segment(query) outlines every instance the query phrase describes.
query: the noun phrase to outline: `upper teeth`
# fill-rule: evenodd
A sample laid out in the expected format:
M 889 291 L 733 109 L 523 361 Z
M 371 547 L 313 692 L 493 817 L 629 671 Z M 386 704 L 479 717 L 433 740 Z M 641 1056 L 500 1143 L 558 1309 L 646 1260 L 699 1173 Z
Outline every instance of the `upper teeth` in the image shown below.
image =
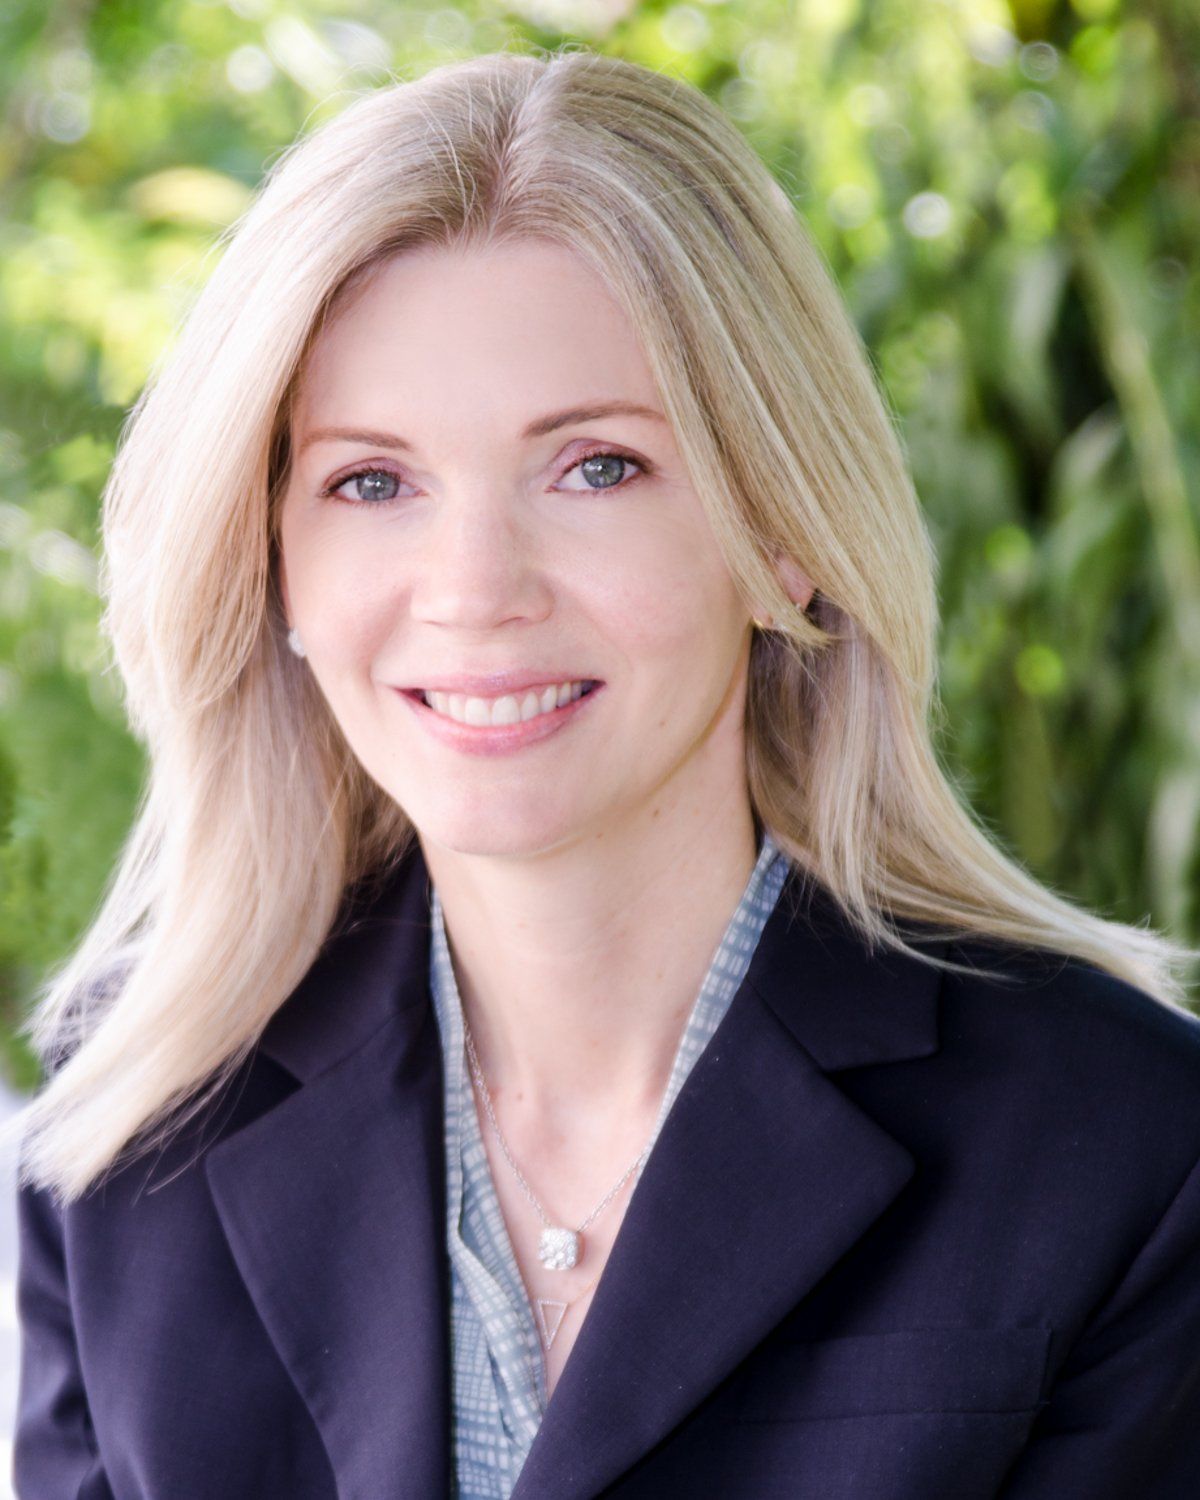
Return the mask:
M 580 680 L 528 690 L 522 694 L 503 696 L 491 699 L 430 691 L 423 694 L 424 701 L 437 712 L 463 723 L 477 726 L 511 724 L 524 721 L 562 706 L 581 695 L 584 683 Z

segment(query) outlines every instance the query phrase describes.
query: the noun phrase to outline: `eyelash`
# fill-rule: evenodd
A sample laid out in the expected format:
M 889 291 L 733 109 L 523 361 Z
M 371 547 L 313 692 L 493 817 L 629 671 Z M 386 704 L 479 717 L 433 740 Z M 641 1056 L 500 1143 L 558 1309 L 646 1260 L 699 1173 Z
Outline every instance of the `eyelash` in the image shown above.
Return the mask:
M 399 474 L 390 468 L 371 463 L 353 470 L 334 480 L 319 492 L 321 498 L 334 499 L 341 503 L 359 507 L 382 508 L 412 497 L 393 496 L 390 500 L 370 500 L 340 496 L 335 493 L 350 481 L 373 474 L 386 474 L 404 483 Z M 593 494 L 600 495 L 625 489 L 654 472 L 651 465 L 620 450 L 602 445 L 580 454 L 558 477 L 557 483 L 589 459 L 603 456 L 620 458 L 640 471 L 612 485 L 593 490 Z M 575 491 L 576 495 L 587 491 Z

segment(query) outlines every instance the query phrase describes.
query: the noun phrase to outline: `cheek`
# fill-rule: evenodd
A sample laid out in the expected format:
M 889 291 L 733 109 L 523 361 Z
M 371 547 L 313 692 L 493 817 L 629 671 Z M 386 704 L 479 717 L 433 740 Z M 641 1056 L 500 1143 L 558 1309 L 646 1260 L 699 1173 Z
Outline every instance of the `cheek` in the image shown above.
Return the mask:
M 291 615 L 310 654 L 314 671 L 320 672 L 320 666 L 341 671 L 351 669 L 355 662 L 368 661 L 374 644 L 386 626 L 385 576 L 371 566 L 369 557 L 344 528 L 294 525 L 289 532 L 285 524 L 282 535 L 282 567 L 286 576 Z
M 639 547 L 629 549 L 621 559 L 609 557 L 604 572 L 596 574 L 598 607 L 616 642 L 620 642 L 634 662 L 658 662 L 673 673 L 683 667 L 689 677 L 704 666 L 710 645 L 714 649 L 739 635 L 742 607 L 732 580 L 721 557 L 702 545 L 693 530 L 670 529 L 641 539 Z

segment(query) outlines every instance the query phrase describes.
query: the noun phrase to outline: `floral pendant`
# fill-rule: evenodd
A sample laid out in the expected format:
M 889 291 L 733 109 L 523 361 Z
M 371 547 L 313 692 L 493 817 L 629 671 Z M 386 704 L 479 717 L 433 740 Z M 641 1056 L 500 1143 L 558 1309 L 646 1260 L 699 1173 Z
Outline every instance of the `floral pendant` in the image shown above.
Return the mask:
M 543 1229 L 540 1238 L 538 1253 L 539 1261 L 549 1270 L 565 1270 L 573 1268 L 578 1262 L 580 1250 L 580 1237 L 578 1233 L 567 1228 L 551 1227 Z

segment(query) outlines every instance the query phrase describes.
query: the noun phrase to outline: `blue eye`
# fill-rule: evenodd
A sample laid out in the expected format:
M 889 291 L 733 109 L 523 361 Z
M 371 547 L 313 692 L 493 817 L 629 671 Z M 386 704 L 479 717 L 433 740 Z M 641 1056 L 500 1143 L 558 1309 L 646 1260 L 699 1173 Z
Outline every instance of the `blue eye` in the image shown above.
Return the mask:
M 397 487 L 402 482 L 396 474 L 386 469 L 367 467 L 353 472 L 339 479 L 321 492 L 324 498 L 336 497 L 350 504 L 359 505 L 374 505 L 385 504 L 396 497 L 394 488 L 390 493 L 382 493 L 380 482 Z M 359 482 L 371 481 L 370 488 L 365 491 L 362 486 L 358 496 L 343 496 L 339 493 L 346 485 Z
M 582 493 L 586 490 L 597 493 L 602 491 L 626 487 L 649 472 L 649 467 L 619 451 L 599 448 L 579 459 L 565 472 L 562 478 L 576 470 L 581 471 L 586 481 L 584 490 L 576 489 L 569 492 Z M 619 470 L 631 466 L 639 472 L 630 477 L 620 477 Z M 598 483 L 590 483 L 594 478 Z

